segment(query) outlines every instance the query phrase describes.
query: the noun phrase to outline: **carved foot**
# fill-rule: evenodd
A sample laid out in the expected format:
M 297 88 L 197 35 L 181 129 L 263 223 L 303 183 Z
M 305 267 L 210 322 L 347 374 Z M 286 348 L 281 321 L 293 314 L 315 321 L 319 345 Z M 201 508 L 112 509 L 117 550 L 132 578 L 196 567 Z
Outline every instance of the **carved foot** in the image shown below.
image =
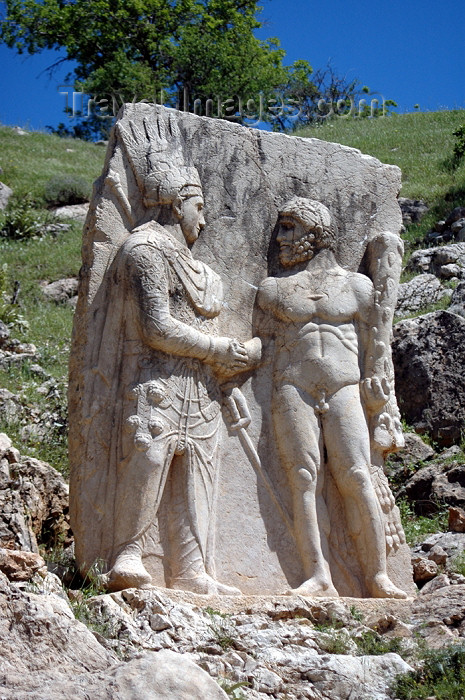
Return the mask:
M 313 578 L 306 581 L 297 588 L 286 591 L 285 595 L 300 595 L 306 597 L 339 597 L 339 594 L 331 582 L 323 581 Z
M 370 586 L 369 587 L 371 596 L 375 598 L 389 598 L 406 599 L 409 595 L 395 586 L 386 574 L 377 574 L 374 578 Z
M 215 580 L 207 574 L 202 574 L 194 578 L 177 578 L 172 581 L 172 588 L 191 592 L 204 595 L 241 595 L 241 591 L 234 587 L 223 584 Z
M 143 565 L 140 556 L 133 554 L 121 554 L 116 560 L 115 564 L 106 576 L 106 587 L 111 592 L 122 590 L 128 588 L 139 588 L 150 583 L 152 578 Z

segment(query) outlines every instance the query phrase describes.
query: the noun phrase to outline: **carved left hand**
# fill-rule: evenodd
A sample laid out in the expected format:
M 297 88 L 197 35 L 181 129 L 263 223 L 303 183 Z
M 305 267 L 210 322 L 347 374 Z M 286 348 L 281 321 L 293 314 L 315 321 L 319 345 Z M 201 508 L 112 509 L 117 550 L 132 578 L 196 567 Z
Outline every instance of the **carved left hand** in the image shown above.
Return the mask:
M 381 378 L 374 376 L 376 377 L 368 377 L 361 381 L 360 386 L 362 400 L 368 409 L 376 413 L 382 409 L 389 399 L 390 393 L 390 389 L 389 384 L 386 378 Z
M 234 387 L 229 394 L 224 395 L 224 403 L 233 422 L 230 425 L 231 430 L 237 430 L 241 428 L 247 428 L 251 421 L 251 417 L 246 400 L 239 388 Z

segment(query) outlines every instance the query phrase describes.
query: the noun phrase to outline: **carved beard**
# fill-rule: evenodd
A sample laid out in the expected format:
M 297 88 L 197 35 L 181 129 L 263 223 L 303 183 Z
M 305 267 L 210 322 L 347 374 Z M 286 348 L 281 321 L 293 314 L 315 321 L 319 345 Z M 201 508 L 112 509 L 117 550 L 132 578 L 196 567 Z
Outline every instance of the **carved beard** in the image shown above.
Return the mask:
M 286 243 L 281 245 L 280 254 L 280 261 L 283 266 L 287 267 L 291 267 L 297 264 L 311 260 L 314 256 L 316 252 L 316 240 L 314 231 L 309 231 L 306 235 L 291 243 Z

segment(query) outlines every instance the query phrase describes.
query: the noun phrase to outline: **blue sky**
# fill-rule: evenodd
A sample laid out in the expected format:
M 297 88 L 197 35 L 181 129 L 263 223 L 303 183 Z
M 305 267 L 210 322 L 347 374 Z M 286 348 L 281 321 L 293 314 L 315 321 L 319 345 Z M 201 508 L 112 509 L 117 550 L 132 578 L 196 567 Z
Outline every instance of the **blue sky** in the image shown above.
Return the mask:
M 387 99 L 395 99 L 401 111 L 413 111 L 415 103 L 423 110 L 465 108 L 465 43 L 462 36 L 465 23 L 465 0 L 389 0 L 321 0 L 314 2 L 303 0 L 262 0 L 263 10 L 261 17 L 267 23 L 257 34 L 261 39 L 276 35 L 287 53 L 286 64 L 300 58 L 308 60 L 315 69 L 325 67 L 329 59 L 338 74 L 346 75 L 348 79 L 357 78 Z M 66 65 L 51 77 L 42 72 L 63 54 L 52 51 L 31 57 L 18 55 L 4 46 L 0 46 L 0 123 L 39 129 L 64 121 L 65 96 L 58 93 L 71 66 Z

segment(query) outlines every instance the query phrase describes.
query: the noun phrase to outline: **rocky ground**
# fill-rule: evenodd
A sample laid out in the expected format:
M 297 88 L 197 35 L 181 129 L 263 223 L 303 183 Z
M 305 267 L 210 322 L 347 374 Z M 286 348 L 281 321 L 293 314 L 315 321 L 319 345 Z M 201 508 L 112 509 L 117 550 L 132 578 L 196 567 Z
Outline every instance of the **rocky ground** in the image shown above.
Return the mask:
M 94 581 L 82 581 L 74 570 L 72 539 L 68 523 L 68 488 L 62 476 L 46 463 L 20 454 L 5 435 L 0 435 L 0 595 L 2 614 L 0 621 L 0 698 L 140 698 L 145 700 L 171 698 L 236 698 L 294 700 L 303 698 L 335 700 L 354 698 L 377 700 L 393 698 L 395 678 L 418 667 L 425 648 L 438 649 L 461 643 L 465 635 L 465 578 L 456 568 L 465 544 L 465 512 L 460 506 L 450 507 L 450 532 L 431 534 L 412 548 L 412 561 L 420 593 L 412 600 L 308 599 L 284 596 L 208 597 L 158 588 L 103 594 Z M 419 481 L 433 488 L 446 467 L 459 462 L 458 455 L 442 458 L 412 435 L 406 451 L 424 465 L 402 487 L 406 493 Z M 394 473 L 404 471 L 406 455 L 389 466 Z M 433 471 L 435 479 L 418 478 L 425 469 Z
M 465 358 L 463 347 L 465 316 L 465 208 L 457 208 L 428 235 L 427 247 L 412 254 L 406 272 L 412 277 L 400 286 L 393 350 L 399 404 L 406 421 L 416 432 L 406 432 L 406 449 L 389 460 L 388 476 L 402 508 L 412 547 L 412 567 L 419 594 L 409 601 L 292 598 L 287 596 L 212 598 L 157 588 L 104 594 L 93 580 L 83 581 L 74 569 L 72 536 L 68 519 L 68 488 L 64 477 L 45 462 L 20 454 L 6 434 L 0 436 L 0 699 L 112 698 L 150 700 L 208 698 L 364 700 L 429 696 L 424 694 L 402 695 L 395 680 L 424 667 L 427 650 L 465 649 L 465 459 L 462 440 L 465 417 Z M 65 386 L 42 370 L 38 348 L 18 342 L 9 327 L 0 323 L 0 366 L 9 367 L 27 360 L 35 389 L 45 402 L 32 405 L 26 391 L 15 393 L 0 388 L 0 412 L 18 427 L 21 438 L 33 437 L 45 443 L 66 428 Z M 76 279 L 44 282 L 42 293 L 54 303 L 75 303 Z M 426 208 L 422 202 L 402 201 L 405 223 L 417 222 Z

